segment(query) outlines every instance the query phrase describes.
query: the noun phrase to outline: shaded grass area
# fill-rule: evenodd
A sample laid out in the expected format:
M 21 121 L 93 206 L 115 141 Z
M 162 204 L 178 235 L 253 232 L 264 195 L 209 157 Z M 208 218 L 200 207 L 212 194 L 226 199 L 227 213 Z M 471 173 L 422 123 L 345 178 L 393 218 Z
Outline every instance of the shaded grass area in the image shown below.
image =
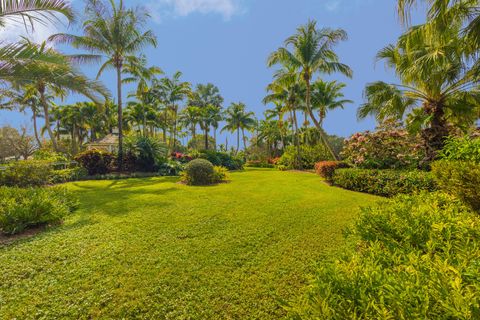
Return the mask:
M 72 183 L 68 185 L 81 199 L 81 210 L 68 218 L 63 225 L 31 238 L 0 247 L 0 318 L 15 318 L 135 319 L 225 319 L 240 318 L 277 319 L 285 314 L 280 304 L 299 295 L 315 262 L 344 245 L 342 230 L 356 215 L 358 206 L 370 204 L 376 197 L 329 187 L 313 174 L 256 169 L 231 174 L 231 182 L 211 187 L 189 187 L 177 183 L 178 178 L 156 178 L 108 181 L 96 181 Z

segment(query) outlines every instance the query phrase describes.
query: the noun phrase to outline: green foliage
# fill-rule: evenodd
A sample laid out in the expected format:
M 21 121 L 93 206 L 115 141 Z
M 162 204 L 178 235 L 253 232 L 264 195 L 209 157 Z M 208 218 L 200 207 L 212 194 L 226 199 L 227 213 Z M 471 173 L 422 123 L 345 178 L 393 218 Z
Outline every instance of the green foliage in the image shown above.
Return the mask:
M 170 160 L 160 164 L 158 172 L 160 176 L 179 176 L 184 169 L 184 165 L 180 162 L 178 161 Z
M 245 166 L 249 168 L 273 168 L 276 166 L 272 164 L 267 162 L 268 161 L 255 160 L 251 160 L 246 162 Z
M 459 138 L 450 137 L 446 142 L 443 150 L 440 154 L 440 158 L 447 160 L 469 161 L 477 163 L 480 163 L 480 138 L 471 138 L 467 137 Z
M 52 184 L 55 184 L 68 182 L 81 180 L 86 177 L 88 176 L 88 170 L 82 167 L 77 167 L 73 168 L 58 170 L 53 170 L 49 178 L 49 182 Z
M 0 187 L 0 233 L 9 234 L 15 234 L 20 232 L 31 226 L 57 222 L 75 209 L 78 204 L 77 200 L 63 188 L 56 187 L 42 188 L 33 188 L 25 189 L 13 187 Z
M 37 150 L 33 155 L 33 159 L 36 160 L 41 160 L 53 162 L 67 162 L 69 161 L 68 157 L 64 154 L 63 153 L 55 152 L 48 148 L 44 148 Z
M 167 156 L 168 152 L 168 148 L 164 145 L 158 141 L 151 137 L 137 136 L 128 138 L 125 144 L 125 148 L 127 152 L 135 157 L 135 169 L 141 172 L 153 172 L 158 170 L 160 164 L 164 162 Z
M 53 171 L 50 162 L 46 161 L 30 160 L 25 161 L 17 161 L 10 164 L 4 171 L 0 171 L 0 185 L 9 186 L 23 187 L 40 186 L 48 184 Z
M 188 163 L 185 167 L 182 178 L 184 182 L 185 182 L 189 185 L 209 185 L 213 183 L 214 167 L 212 163 L 207 160 L 203 159 L 195 159 Z
M 465 161 L 446 161 L 444 160 L 433 163 L 432 167 L 432 171 L 439 188 L 447 193 L 455 196 L 476 211 L 480 212 L 480 163 L 469 162 Z
M 231 171 L 236 170 L 242 170 L 244 163 L 243 159 L 237 156 L 224 152 L 219 152 L 212 150 L 204 150 L 196 153 L 197 154 L 193 153 L 190 155 L 194 158 L 199 158 L 207 160 L 211 162 L 215 166 L 221 166 L 226 168 Z
M 286 146 L 284 154 L 280 158 L 276 164 L 285 166 L 290 169 L 313 169 L 316 163 L 320 161 L 325 161 L 333 159 L 329 152 L 324 145 L 318 144 L 313 146 L 307 145 L 300 145 L 300 155 L 297 155 L 297 148 L 294 146 Z M 300 163 L 296 165 L 296 158 L 299 158 Z
M 357 246 L 336 260 L 319 264 L 313 280 L 305 297 L 290 308 L 292 318 L 304 319 L 478 319 L 480 315 L 480 270 L 478 266 L 480 259 L 480 218 L 450 196 L 434 193 L 429 194 L 425 193 L 417 196 L 403 196 L 363 209 L 360 217 L 350 233 L 352 239 L 359 239 Z
M 89 175 L 93 176 L 94 175 L 105 174 L 112 171 L 114 165 L 115 159 L 114 155 L 105 151 L 96 149 L 91 149 L 93 150 L 88 150 L 79 154 L 75 157 L 75 161 L 79 163 L 87 170 Z
M 333 175 L 336 169 L 349 168 L 349 165 L 343 162 L 335 161 L 323 161 L 315 164 L 315 170 L 317 174 L 324 178 L 329 182 L 331 183 L 333 180 Z
M 228 172 L 229 170 L 227 168 L 219 166 L 214 166 L 214 171 L 212 175 L 212 183 L 218 183 L 226 181 L 228 177 Z
M 408 171 L 396 170 L 359 169 L 339 169 L 334 172 L 332 181 L 334 185 L 353 191 L 368 193 L 382 196 L 391 197 L 400 194 L 410 194 L 417 193 L 421 191 L 434 191 L 438 189 L 432 173 L 423 171 L 415 170 Z
M 421 142 L 419 137 L 410 135 L 406 130 L 401 128 L 396 123 L 386 122 L 376 130 L 378 131 L 370 132 L 358 133 L 346 140 L 342 154 L 342 156 L 347 162 L 360 168 L 369 169 L 391 169 L 414 168 L 419 167 L 421 160 L 425 157 L 425 153 L 421 146 Z

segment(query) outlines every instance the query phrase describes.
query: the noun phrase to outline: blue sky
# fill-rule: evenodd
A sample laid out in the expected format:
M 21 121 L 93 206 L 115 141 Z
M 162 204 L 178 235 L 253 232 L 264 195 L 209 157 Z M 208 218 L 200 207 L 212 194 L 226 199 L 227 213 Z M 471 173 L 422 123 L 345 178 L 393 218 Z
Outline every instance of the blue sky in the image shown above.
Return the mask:
M 144 5 L 152 17 L 149 27 L 154 30 L 158 38 L 158 47 L 145 50 L 150 64 L 158 65 L 169 75 L 180 69 L 183 73 L 183 79 L 193 84 L 211 82 L 219 87 L 227 105 L 232 102 L 242 101 L 260 117 L 266 108 L 261 102 L 265 94 L 265 88 L 272 78 L 273 69 L 266 68 L 266 60 L 269 54 L 281 46 L 285 38 L 293 34 L 296 28 L 310 19 L 317 20 L 319 27 L 343 28 L 349 33 L 349 40 L 339 45 L 337 51 L 342 61 L 351 66 L 354 72 L 353 80 L 340 76 L 327 77 L 345 82 L 347 86 L 344 92 L 347 98 L 355 102 L 342 110 L 334 111 L 327 116 L 325 127 L 329 133 L 344 136 L 375 127 L 374 121 L 369 119 L 358 122 L 356 118 L 356 109 L 363 102 L 362 93 L 366 83 L 379 80 L 394 82 L 395 78 L 391 70 L 386 70 L 383 63 L 375 63 L 375 55 L 381 48 L 395 41 L 402 31 L 396 12 L 396 0 L 155 0 L 138 1 L 124 0 L 127 5 Z M 29 115 L 23 115 L 17 112 L 0 111 L 0 125 L 8 124 L 18 126 L 29 122 Z M 51 26 L 47 28 L 40 27 L 32 37 L 39 41 L 53 31 Z M 113 74 L 107 73 L 102 79 L 115 95 Z M 92 78 L 98 69 L 97 65 L 90 65 L 82 68 Z M 7 32 L 9 40 L 18 37 L 18 30 Z M 75 0 L 74 4 L 80 13 L 82 3 Z M 79 97 L 70 97 L 68 102 L 75 101 Z M 59 47 L 65 52 L 71 52 L 69 48 Z

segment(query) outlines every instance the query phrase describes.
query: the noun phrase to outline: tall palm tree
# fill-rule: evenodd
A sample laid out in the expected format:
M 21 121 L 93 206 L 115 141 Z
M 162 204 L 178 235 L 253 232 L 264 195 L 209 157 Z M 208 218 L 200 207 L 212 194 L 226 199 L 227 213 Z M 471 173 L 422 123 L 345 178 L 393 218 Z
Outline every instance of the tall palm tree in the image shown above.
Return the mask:
M 319 73 L 328 74 L 339 72 L 348 77 L 352 77 L 352 70 L 346 65 L 339 62 L 339 59 L 333 48 L 338 43 L 347 39 L 347 35 L 345 31 L 341 29 L 334 30 L 326 28 L 318 29 L 315 21 L 310 21 L 305 25 L 301 26 L 297 29 L 297 33 L 285 40 L 284 46 L 271 54 L 268 60 L 268 66 L 273 66 L 279 64 L 293 67 L 298 71 L 306 85 L 305 104 L 305 108 L 311 119 L 320 132 L 321 128 L 320 122 L 316 118 L 311 107 L 311 82 L 315 75 Z M 333 157 L 337 157 L 330 148 Z M 325 137 L 324 142 L 329 144 Z
M 354 102 L 350 100 L 344 99 L 344 95 L 342 91 L 346 86 L 345 84 L 334 81 L 324 81 L 319 79 L 312 84 L 312 109 L 318 112 L 319 116 L 319 122 L 322 128 L 327 112 L 339 108 L 343 109 L 346 104 Z
M 227 130 L 232 133 L 237 132 L 237 144 L 236 153 L 238 153 L 240 146 L 240 132 L 244 133 L 243 134 L 244 145 L 246 149 L 246 144 L 244 131 L 252 129 L 255 125 L 254 112 L 246 112 L 246 104 L 239 102 L 241 103 L 232 103 L 225 113 L 225 119 L 226 125 L 223 127 L 222 132 Z
M 201 108 L 194 106 L 188 106 L 181 112 L 180 117 L 179 119 L 181 124 L 186 127 L 189 127 L 191 132 L 193 142 L 194 141 L 196 141 L 196 128 L 199 123 L 200 123 L 202 110 Z
M 179 106 L 178 103 L 189 97 L 191 94 L 191 84 L 188 82 L 184 82 L 180 80 L 182 73 L 178 71 L 170 78 L 166 77 L 159 80 L 155 82 L 154 86 L 156 87 L 155 92 L 160 92 L 160 96 L 164 101 L 168 109 L 165 110 L 165 119 L 167 118 L 168 110 L 170 110 L 172 114 L 173 119 L 173 124 L 171 130 L 171 141 L 170 145 L 174 150 L 176 147 L 176 142 Z
M 291 125 L 294 131 L 294 137 L 293 141 L 296 148 L 296 167 L 301 166 L 301 153 L 299 135 L 299 128 L 297 116 L 297 112 L 305 102 L 305 85 L 303 81 L 301 81 L 301 76 L 297 73 L 295 68 L 291 66 L 284 66 L 284 68 L 275 73 L 273 82 L 267 87 L 267 91 L 270 92 L 263 100 L 264 104 L 270 103 L 285 104 L 285 111 L 289 112 Z
M 51 40 L 63 43 L 70 43 L 73 47 L 86 49 L 92 53 L 104 56 L 106 60 L 99 69 L 97 76 L 97 80 L 105 70 L 109 68 L 115 69 L 117 78 L 118 127 L 119 135 L 119 146 L 118 154 L 119 170 L 123 170 L 123 129 L 122 110 L 123 106 L 122 99 L 122 75 L 125 64 L 134 62 L 139 52 L 148 45 L 156 46 L 157 43 L 156 38 L 151 30 L 143 31 L 148 14 L 138 9 L 126 8 L 122 0 L 117 3 L 112 0 L 107 1 L 97 0 L 88 0 L 85 11 L 86 20 L 82 23 L 83 35 L 79 36 L 68 34 L 57 34 L 52 36 Z
M 438 150 L 443 147 L 445 138 L 449 133 L 449 124 L 454 123 L 460 118 L 462 123 L 466 121 L 472 124 L 476 118 L 476 111 L 480 102 L 480 93 L 476 88 L 478 83 L 472 73 L 468 72 L 468 66 L 463 57 L 461 48 L 465 42 L 459 38 L 460 24 L 451 23 L 450 27 L 439 34 L 428 32 L 419 28 L 415 28 L 403 35 L 399 40 L 396 46 L 390 45 L 379 52 L 377 58 L 385 61 L 388 66 L 394 69 L 397 76 L 400 80 L 401 84 L 390 84 L 382 82 L 377 82 L 367 85 L 365 92 L 366 102 L 358 111 L 359 118 L 364 118 L 372 114 L 380 121 L 391 116 L 401 120 L 405 115 L 409 116 L 408 120 L 411 128 L 422 128 L 422 134 L 427 154 L 425 162 L 435 159 Z

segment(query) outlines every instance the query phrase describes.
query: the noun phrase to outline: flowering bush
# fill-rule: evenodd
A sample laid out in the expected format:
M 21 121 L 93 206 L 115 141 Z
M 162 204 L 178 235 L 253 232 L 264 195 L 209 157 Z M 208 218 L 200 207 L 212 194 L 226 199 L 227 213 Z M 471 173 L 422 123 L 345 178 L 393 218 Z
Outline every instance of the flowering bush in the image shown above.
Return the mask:
M 357 133 L 346 140 L 342 153 L 342 157 L 349 163 L 358 167 L 368 169 L 388 169 L 411 168 L 419 167 L 420 161 L 424 158 L 425 154 L 424 150 L 421 145 L 421 141 L 419 137 L 410 135 L 406 130 L 394 124 L 385 124 L 373 132 L 367 131 L 363 133 Z
M 173 152 L 171 155 L 172 159 L 178 161 L 182 163 L 187 163 L 193 160 L 194 158 L 186 154 L 185 154 L 178 152 Z

